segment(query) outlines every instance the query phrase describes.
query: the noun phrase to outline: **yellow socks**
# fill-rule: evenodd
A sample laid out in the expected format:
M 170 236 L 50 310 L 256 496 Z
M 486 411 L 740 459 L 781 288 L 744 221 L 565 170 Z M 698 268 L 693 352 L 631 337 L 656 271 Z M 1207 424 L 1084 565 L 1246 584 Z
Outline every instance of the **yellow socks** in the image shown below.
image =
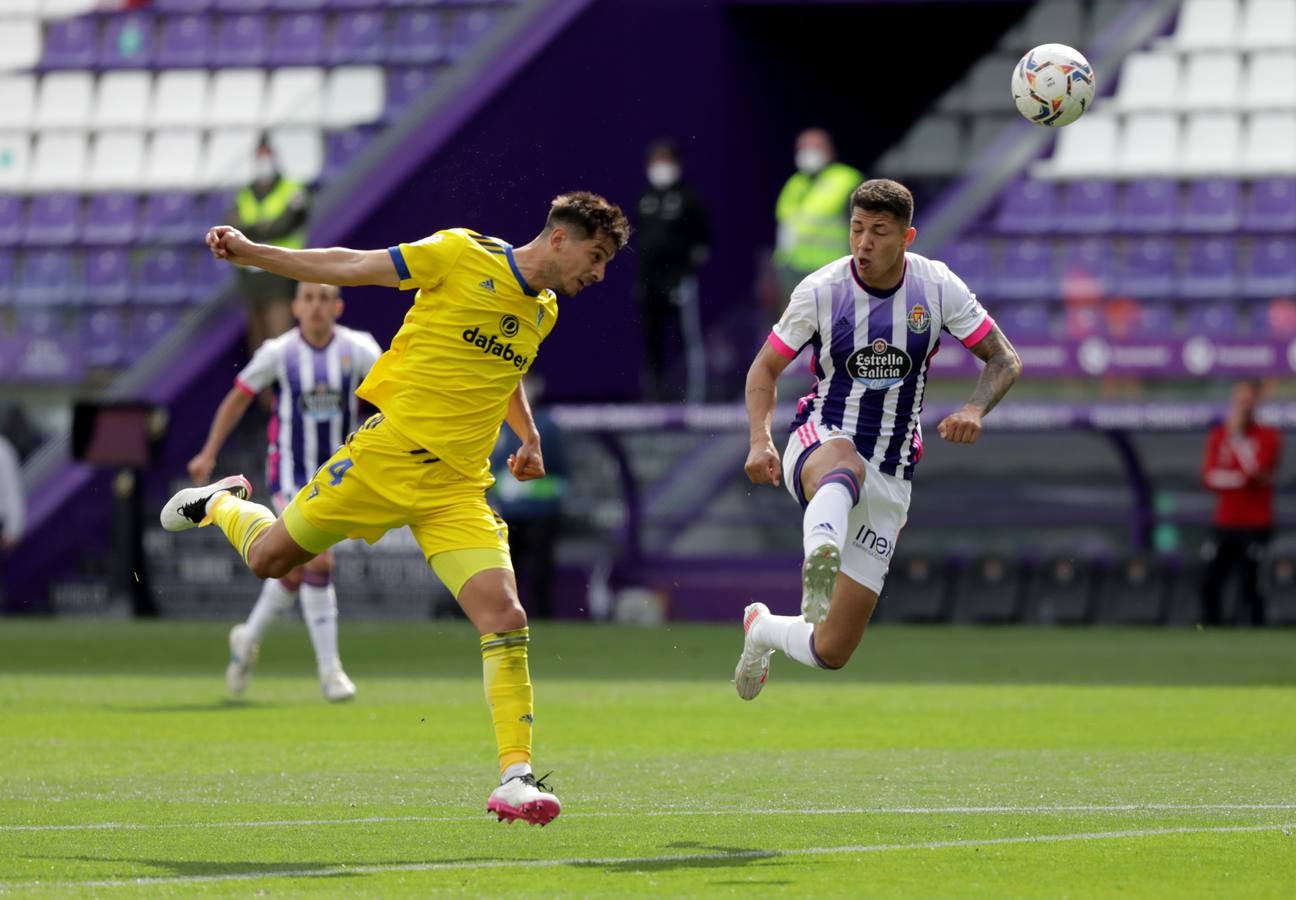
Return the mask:
M 249 551 L 256 538 L 276 521 L 276 517 L 269 509 L 259 504 L 237 498 L 225 491 L 214 496 L 208 505 L 208 518 L 221 530 L 247 563 Z
M 533 692 L 529 677 L 527 650 L 529 630 L 525 627 L 517 630 L 482 635 L 480 641 L 483 663 L 484 685 L 497 739 L 501 773 L 511 765 L 530 762 L 531 754 L 533 711 Z

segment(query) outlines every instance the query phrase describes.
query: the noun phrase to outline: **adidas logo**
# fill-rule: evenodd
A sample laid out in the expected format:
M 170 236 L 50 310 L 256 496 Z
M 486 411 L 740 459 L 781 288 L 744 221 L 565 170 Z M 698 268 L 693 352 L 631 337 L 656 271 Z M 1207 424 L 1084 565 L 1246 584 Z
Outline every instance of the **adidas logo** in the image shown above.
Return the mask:
M 493 279 L 489 278 L 479 283 L 479 286 L 484 288 L 488 290 L 495 294 L 496 290 Z
M 816 527 L 817 530 L 822 530 L 827 532 L 831 534 L 835 534 L 835 530 L 833 526 L 829 523 L 819 523 Z

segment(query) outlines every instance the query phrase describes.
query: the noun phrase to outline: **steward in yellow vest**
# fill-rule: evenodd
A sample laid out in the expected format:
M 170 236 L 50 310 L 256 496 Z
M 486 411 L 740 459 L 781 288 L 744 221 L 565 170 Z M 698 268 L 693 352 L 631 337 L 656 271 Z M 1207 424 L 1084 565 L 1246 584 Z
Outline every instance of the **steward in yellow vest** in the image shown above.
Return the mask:
M 851 166 L 835 161 L 835 149 L 829 135 L 821 129 L 808 129 L 798 136 L 796 147 L 797 171 L 783 187 L 776 205 L 778 236 L 774 259 L 785 303 L 791 291 L 805 276 L 849 252 L 849 219 L 847 209 L 851 193 L 863 181 L 863 175 Z

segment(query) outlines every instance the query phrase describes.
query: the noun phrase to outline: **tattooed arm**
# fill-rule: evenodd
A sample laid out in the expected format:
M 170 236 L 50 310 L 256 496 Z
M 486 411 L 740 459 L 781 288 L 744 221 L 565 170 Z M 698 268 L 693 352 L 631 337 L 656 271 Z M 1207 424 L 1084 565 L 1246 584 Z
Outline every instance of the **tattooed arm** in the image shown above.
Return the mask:
M 981 420 L 1003 397 L 1021 374 L 1022 364 L 1013 346 L 996 324 L 983 338 L 969 350 L 986 363 L 972 396 L 964 406 L 941 421 L 937 429 L 941 437 L 953 443 L 975 443 L 981 431 Z

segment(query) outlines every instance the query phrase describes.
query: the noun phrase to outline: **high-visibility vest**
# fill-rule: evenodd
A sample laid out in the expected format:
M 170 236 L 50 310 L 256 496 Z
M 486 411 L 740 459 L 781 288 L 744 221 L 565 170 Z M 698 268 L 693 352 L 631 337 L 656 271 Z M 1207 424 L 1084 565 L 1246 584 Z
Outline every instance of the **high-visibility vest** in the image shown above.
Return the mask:
M 780 193 L 776 207 L 779 237 L 775 258 L 777 263 L 805 273 L 809 273 L 849 253 L 849 224 L 846 209 L 851 194 L 864 178 L 859 171 L 845 164 L 833 162 L 813 176 L 798 172 L 789 179 Z
M 301 183 L 288 179 L 280 179 L 269 193 L 259 201 L 250 186 L 242 189 L 237 196 L 237 208 L 242 222 L 260 224 L 275 220 L 285 212 L 292 201 L 304 189 Z M 306 232 L 304 227 L 287 235 L 269 241 L 272 245 L 293 249 L 300 249 L 305 246 Z

